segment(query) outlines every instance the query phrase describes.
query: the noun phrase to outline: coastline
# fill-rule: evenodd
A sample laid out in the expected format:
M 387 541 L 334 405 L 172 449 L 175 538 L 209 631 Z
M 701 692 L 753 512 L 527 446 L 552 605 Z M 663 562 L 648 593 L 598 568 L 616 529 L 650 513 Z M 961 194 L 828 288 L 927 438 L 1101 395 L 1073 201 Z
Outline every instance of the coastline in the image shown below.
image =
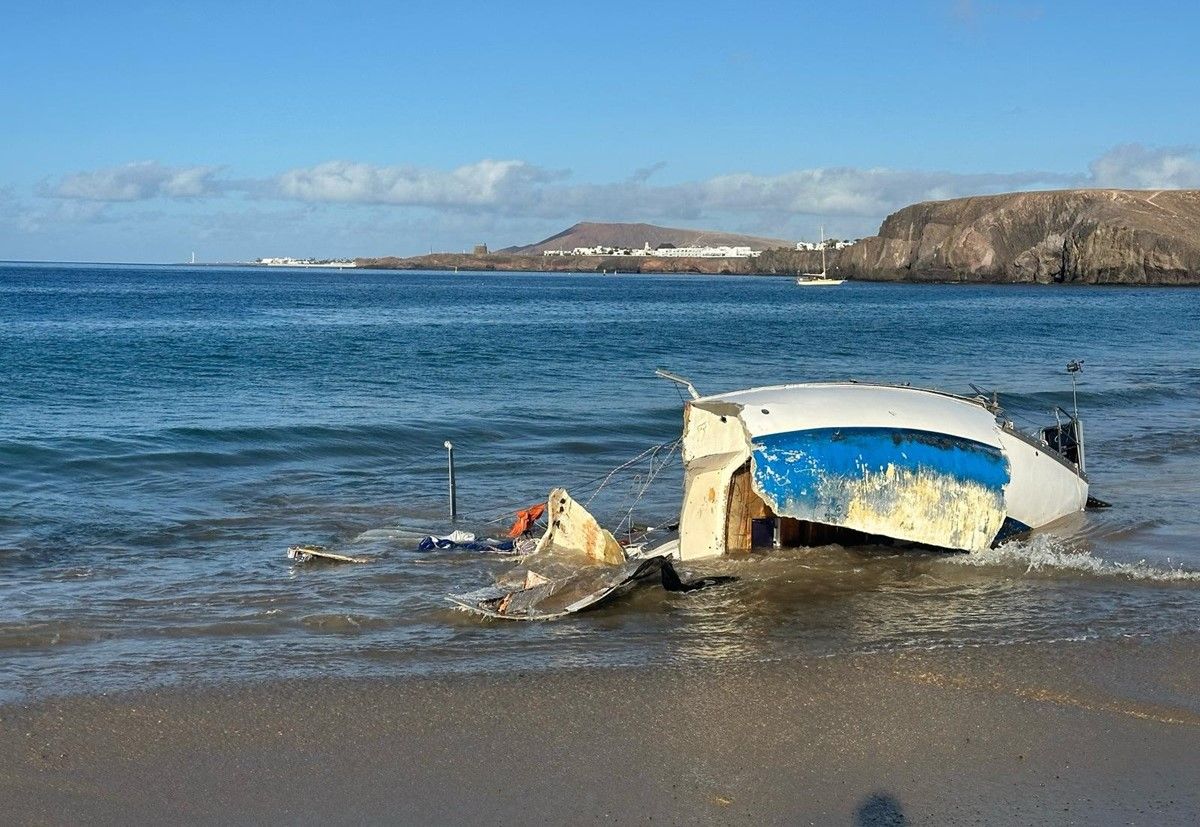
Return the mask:
M 792 279 L 809 268 L 773 270 L 751 269 L 730 263 L 752 259 L 660 259 L 669 264 L 659 267 L 622 267 L 623 259 L 611 258 L 595 259 L 602 264 L 586 265 L 592 259 L 546 258 L 557 263 L 553 266 L 538 266 L 539 258 L 524 256 L 522 261 L 502 261 L 483 260 L 469 254 L 436 255 L 432 257 L 402 258 L 392 257 L 356 259 L 353 265 L 338 266 L 320 265 L 275 266 L 244 262 L 198 262 L 194 264 L 175 262 L 148 263 L 27 261 L 0 261 L 0 266 L 19 267 L 127 267 L 197 269 L 215 270 L 249 268 L 265 271 L 309 270 L 314 271 L 378 271 L 459 272 L 463 274 L 512 273 L 575 275 L 699 275 L 750 276 L 765 278 Z M 836 266 L 830 266 L 829 275 L 851 283 L 913 285 L 934 285 L 1128 288 L 1200 288 L 1200 280 L 1172 282 L 1122 282 L 1048 281 L 981 279 L 964 274 L 959 277 L 947 272 L 927 273 L 908 278 L 872 278 L 846 273 Z M 571 261 L 581 266 L 567 266 Z
M 1200 636 L 1052 643 L 800 659 L 791 662 L 686 664 L 626 669 L 583 668 L 360 681 L 326 679 L 57 698 L 0 706 L 0 793 L 16 823 L 168 821 L 428 822 L 851 823 L 1191 824 L 1200 816 L 1200 791 L 1194 783 L 1195 746 L 1200 735 Z
M 416 270 L 453 271 L 457 269 L 474 272 L 596 273 L 610 273 L 740 275 L 755 275 L 751 258 L 640 258 L 613 256 L 555 256 L 491 254 L 484 255 L 436 253 L 431 255 L 408 257 L 356 258 L 355 263 L 357 269 Z
M 490 254 L 483 256 L 468 254 L 436 254 L 413 257 L 356 258 L 353 267 L 344 269 L 481 273 L 550 273 L 568 275 L 722 275 L 792 279 L 803 273 L 820 269 L 819 255 L 812 251 L 764 251 L 760 258 L 643 258 L 591 256 L 541 256 Z M 1163 281 L 1013 279 L 944 270 L 914 271 L 902 277 L 893 272 L 868 273 L 840 264 L 836 255 L 828 265 L 829 277 L 870 284 L 1011 286 L 1122 287 L 1146 288 L 1181 287 L 1200 287 L 1200 279 Z

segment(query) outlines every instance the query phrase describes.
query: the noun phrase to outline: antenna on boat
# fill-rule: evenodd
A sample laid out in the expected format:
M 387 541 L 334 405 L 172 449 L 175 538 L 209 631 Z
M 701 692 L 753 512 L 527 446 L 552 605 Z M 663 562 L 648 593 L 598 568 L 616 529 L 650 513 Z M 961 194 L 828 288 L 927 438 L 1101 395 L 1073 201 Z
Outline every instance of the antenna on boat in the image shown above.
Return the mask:
M 655 369 L 655 375 L 668 380 L 685 387 L 693 400 L 701 398 L 701 396 L 692 383 L 685 378 L 678 375 L 662 369 Z
M 1080 473 L 1086 473 L 1085 458 L 1085 443 L 1082 424 L 1079 418 L 1077 395 L 1077 377 L 1083 370 L 1083 360 L 1071 360 L 1067 365 L 1067 371 L 1071 378 L 1072 386 L 1074 433 L 1077 446 L 1077 465 Z
M 1078 420 L 1077 383 L 1077 374 L 1081 373 L 1083 369 L 1084 360 L 1071 360 L 1067 365 L 1066 369 L 1071 378 L 1072 384 L 1073 410 L 1074 417 Z

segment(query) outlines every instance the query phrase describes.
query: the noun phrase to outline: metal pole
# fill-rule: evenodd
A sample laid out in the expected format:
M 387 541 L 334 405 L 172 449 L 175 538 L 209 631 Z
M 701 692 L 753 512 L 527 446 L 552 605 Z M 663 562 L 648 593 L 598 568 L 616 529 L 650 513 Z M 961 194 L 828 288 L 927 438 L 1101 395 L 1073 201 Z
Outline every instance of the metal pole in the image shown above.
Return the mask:
M 1084 361 L 1080 360 L 1071 360 L 1066 367 L 1069 374 L 1072 382 L 1073 414 L 1074 418 L 1078 420 L 1077 383 L 1077 374 L 1082 373 Z
M 449 504 L 451 520 L 455 520 L 457 516 L 456 489 L 456 482 L 454 460 L 454 449 L 451 441 L 446 440 L 443 445 L 447 449 L 448 455 Z
M 1083 371 L 1084 360 L 1072 360 L 1066 365 L 1072 381 L 1073 427 L 1076 444 L 1077 464 L 1078 469 L 1081 473 L 1085 473 L 1085 448 L 1082 423 L 1079 418 L 1077 395 L 1077 375 Z

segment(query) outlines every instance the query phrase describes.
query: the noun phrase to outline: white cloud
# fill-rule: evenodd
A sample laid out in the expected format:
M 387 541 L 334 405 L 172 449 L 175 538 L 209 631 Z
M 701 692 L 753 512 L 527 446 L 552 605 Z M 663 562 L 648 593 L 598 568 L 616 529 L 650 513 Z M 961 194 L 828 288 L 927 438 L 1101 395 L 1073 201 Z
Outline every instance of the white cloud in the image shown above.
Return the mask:
M 819 168 L 791 172 L 775 176 L 761 176 L 745 174 L 719 176 L 682 189 L 679 193 L 663 192 L 660 196 L 694 197 L 705 211 L 797 213 L 859 216 L 878 216 L 914 201 L 1000 191 L 1038 185 L 1064 185 L 1064 176 L 1039 172 L 1004 174 L 961 174 L 945 172 L 919 172 L 887 169 Z
M 1200 187 L 1200 161 L 1195 147 L 1185 146 L 1152 148 L 1137 144 L 1125 144 L 1116 147 L 1093 161 L 1089 166 L 1093 185 L 1102 187 L 1147 189 L 1168 188 L 1191 188 Z
M 448 171 L 408 166 L 380 166 L 342 161 L 333 161 L 285 172 L 266 185 L 263 192 L 287 199 L 314 202 L 332 202 L 432 207 L 466 208 L 503 206 L 508 201 L 523 197 L 522 193 L 531 187 L 548 182 L 559 176 L 522 161 L 486 159 Z
M 0 227 L 7 226 L 28 234 L 35 234 L 61 226 L 105 223 L 117 220 L 109 210 L 107 203 L 82 201 L 61 201 L 33 204 L 19 200 L 8 191 L 0 189 Z
M 795 171 L 778 175 L 727 174 L 699 181 L 654 186 L 637 177 L 615 184 L 555 184 L 514 188 L 495 206 L 506 214 L 551 218 L 582 216 L 599 218 L 694 219 L 712 215 L 780 216 L 798 214 L 878 218 L 910 202 L 1032 187 L 1069 186 L 1075 178 L 1052 173 L 966 174 L 875 169 L 826 168 Z
M 885 169 L 816 168 L 771 175 L 730 173 L 699 181 L 654 185 L 648 180 L 666 165 L 661 162 L 636 171 L 626 180 L 614 183 L 571 183 L 564 172 L 548 170 L 523 161 L 486 159 L 449 170 L 335 161 L 289 170 L 268 179 L 237 181 L 219 179 L 220 167 L 170 167 L 151 161 L 68 175 L 42 192 L 64 200 L 111 202 L 213 196 L 239 192 L 267 199 L 313 203 L 367 204 L 430 208 L 445 211 L 491 212 L 497 215 L 563 219 L 574 216 L 648 218 L 697 218 L 712 214 L 811 214 L 877 217 L 913 201 L 1036 186 L 1070 186 L 1079 178 L 1052 173 L 966 174 Z
M 152 161 L 142 161 L 109 168 L 74 173 L 63 177 L 56 184 L 43 186 L 41 194 L 71 200 L 115 202 L 139 201 L 158 197 L 175 198 L 192 198 L 218 194 L 222 188 L 216 178 L 222 168 L 210 166 L 171 167 Z
M 221 177 L 221 168 L 205 166 L 172 167 L 151 161 L 68 175 L 42 191 L 55 198 L 54 207 L 25 208 L 25 226 L 105 220 L 115 203 L 157 199 L 192 199 L 239 194 L 257 202 L 289 202 L 316 209 L 323 205 L 370 205 L 379 210 L 406 208 L 448 228 L 464 223 L 484 229 L 488 221 L 511 226 L 547 225 L 584 219 L 702 223 L 785 237 L 809 231 L 817 216 L 846 233 L 861 234 L 872 230 L 883 216 L 913 202 L 1028 189 L 1075 187 L 1125 187 L 1158 188 L 1200 186 L 1200 159 L 1191 147 L 1118 146 L 1093 161 L 1086 172 L 1065 173 L 1045 172 L 969 173 L 840 167 L 801 169 L 774 175 L 728 173 L 701 180 L 659 184 L 654 176 L 665 164 L 660 162 L 636 171 L 625 180 L 608 183 L 572 182 L 565 172 L 552 171 L 524 161 L 487 159 L 448 170 L 334 161 L 289 170 L 272 177 L 239 181 Z M 11 221 L 15 211 L 10 197 L 7 212 Z

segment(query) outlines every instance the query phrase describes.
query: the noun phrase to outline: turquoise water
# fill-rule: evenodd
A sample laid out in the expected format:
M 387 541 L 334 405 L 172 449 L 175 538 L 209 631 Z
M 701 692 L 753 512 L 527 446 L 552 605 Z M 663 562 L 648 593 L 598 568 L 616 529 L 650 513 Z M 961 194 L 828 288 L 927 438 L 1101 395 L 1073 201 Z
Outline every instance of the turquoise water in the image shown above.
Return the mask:
M 1200 604 L 1200 290 L 849 284 L 837 289 L 800 290 L 783 278 L 474 274 L 10 264 L 0 272 L 0 697 L 183 681 L 215 681 L 304 674 L 396 674 L 417 671 L 653 662 L 664 659 L 758 659 L 888 648 L 1170 633 L 1197 629 Z M 472 553 L 414 551 L 419 532 L 447 530 L 444 439 L 456 443 L 462 528 L 499 531 L 499 517 L 562 484 L 584 496 L 611 467 L 678 436 L 681 408 L 678 389 L 652 375 L 660 365 L 690 377 L 703 392 L 824 378 L 879 379 L 966 391 L 968 382 L 999 391 L 1020 423 L 1046 420 L 1049 407 L 1071 403 L 1066 361 L 1086 359 L 1079 400 L 1086 421 L 1093 492 L 1115 504 L 979 558 L 831 548 L 722 561 L 709 567 L 742 575 L 736 585 L 688 596 L 646 590 L 603 610 L 549 625 L 483 622 L 447 608 L 442 594 L 484 584 L 501 563 Z M 371 565 L 314 569 L 291 566 L 283 550 L 300 541 L 378 557 Z M 638 523 L 669 521 L 678 502 L 680 471 L 670 466 L 634 509 Z M 642 479 L 623 473 L 594 502 L 602 518 L 620 521 Z

